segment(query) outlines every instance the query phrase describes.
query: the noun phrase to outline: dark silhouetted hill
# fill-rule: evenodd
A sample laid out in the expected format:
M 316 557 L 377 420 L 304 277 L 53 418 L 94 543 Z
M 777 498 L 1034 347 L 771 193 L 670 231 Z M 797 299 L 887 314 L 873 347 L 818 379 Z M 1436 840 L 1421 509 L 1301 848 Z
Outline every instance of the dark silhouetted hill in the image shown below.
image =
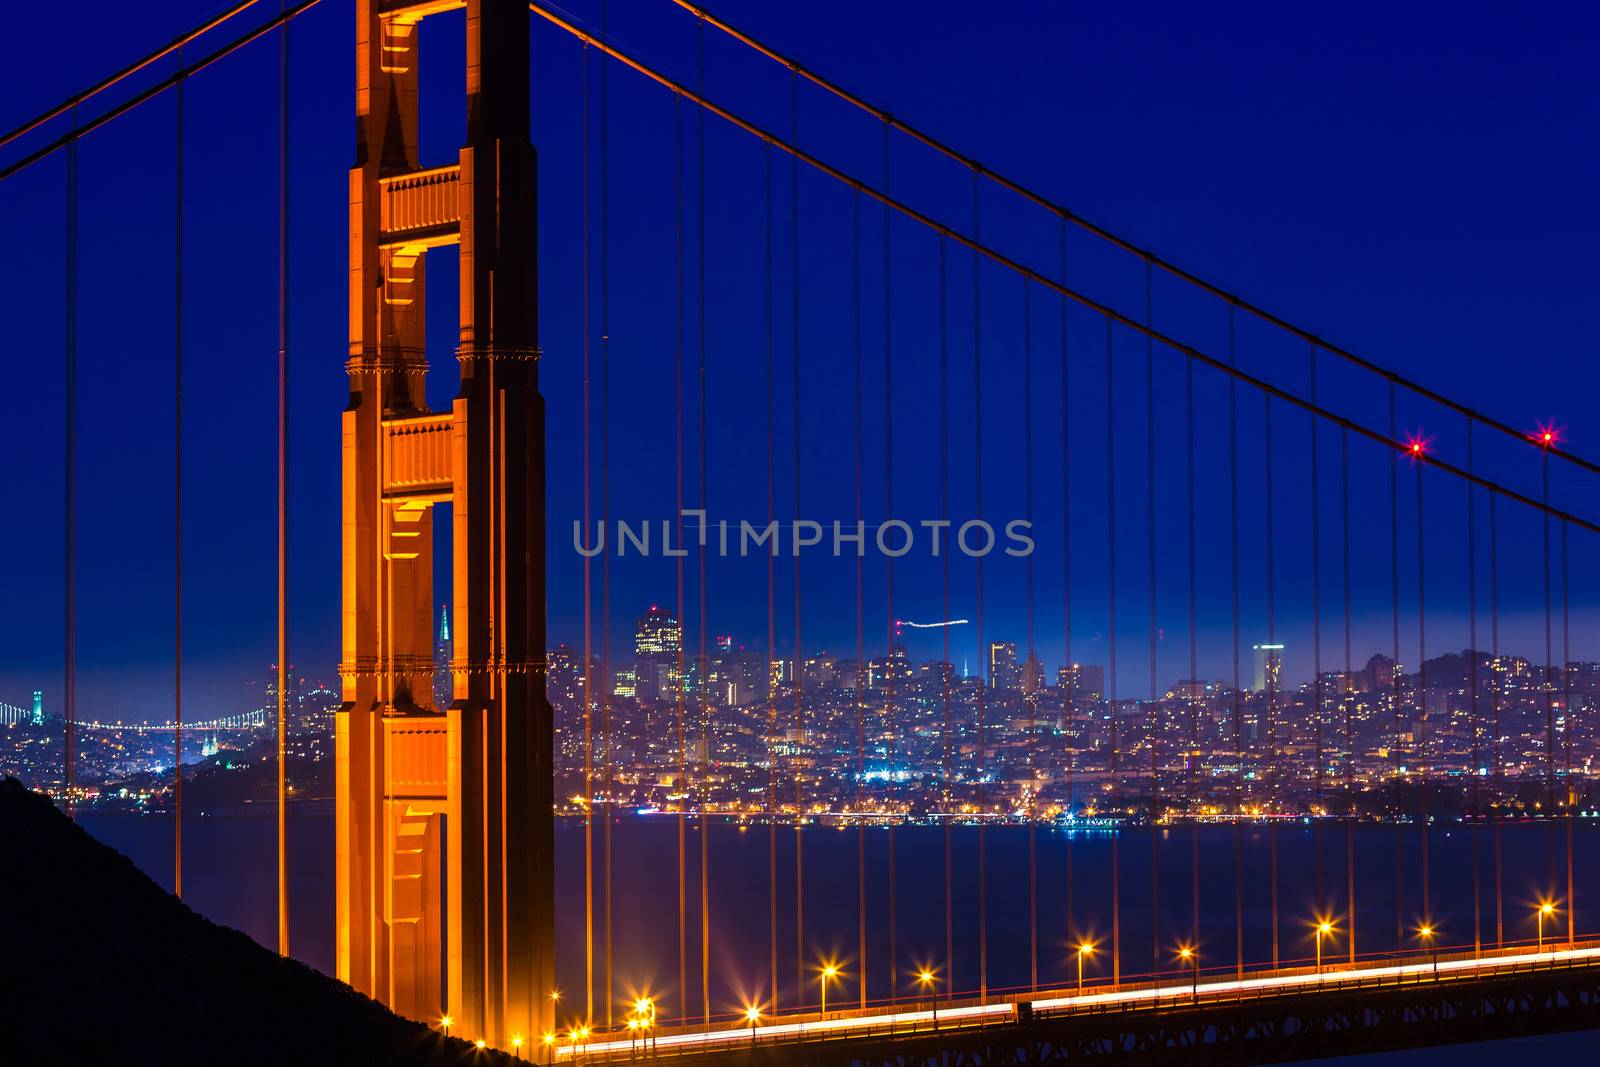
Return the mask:
M 49 1064 L 94 1065 L 270 1064 L 276 1067 L 383 1065 L 501 1067 L 514 1061 L 402 1018 L 348 986 L 262 947 L 242 933 L 211 923 L 155 884 L 127 859 L 98 842 L 58 811 L 49 799 L 8 778 L 0 782 L 0 1064 L 18 1067 Z

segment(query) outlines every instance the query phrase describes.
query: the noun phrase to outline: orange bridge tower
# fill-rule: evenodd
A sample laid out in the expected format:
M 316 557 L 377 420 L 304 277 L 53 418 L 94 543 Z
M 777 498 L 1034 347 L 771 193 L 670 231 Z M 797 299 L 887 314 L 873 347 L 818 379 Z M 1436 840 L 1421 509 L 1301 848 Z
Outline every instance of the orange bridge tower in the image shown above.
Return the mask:
M 405 1015 L 432 1023 L 451 1016 L 453 1033 L 506 1048 L 553 1029 L 552 717 L 545 695 L 545 415 L 537 383 L 535 155 L 530 143 L 529 12 L 522 0 L 357 0 L 357 162 L 350 173 L 349 404 L 343 415 L 343 702 L 336 723 L 338 976 Z M 465 6 L 467 142 L 449 166 L 421 167 L 417 155 L 419 27 L 425 16 Z M 429 411 L 425 394 L 424 270 L 428 248 L 459 243 L 459 390 L 448 412 Z M 447 503 L 452 524 L 454 639 L 449 706 L 434 706 L 431 626 L 434 516 Z

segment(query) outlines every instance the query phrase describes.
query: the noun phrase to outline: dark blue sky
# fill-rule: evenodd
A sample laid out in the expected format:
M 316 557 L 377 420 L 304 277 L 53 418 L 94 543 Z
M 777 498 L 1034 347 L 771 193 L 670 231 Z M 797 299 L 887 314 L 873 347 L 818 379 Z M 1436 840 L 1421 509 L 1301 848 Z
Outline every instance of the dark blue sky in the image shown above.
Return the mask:
M 1572 3 L 1523 13 L 1498 6 L 1274 5 L 854 4 L 720 4 L 718 11 L 948 143 L 1254 302 L 1521 428 L 1554 419 L 1578 453 L 1593 453 L 1596 180 L 1595 10 Z M 192 715 L 235 709 L 272 658 L 277 115 L 276 43 L 261 41 L 194 80 L 186 92 L 186 651 Z M 86 139 L 80 154 L 80 715 L 165 716 L 172 684 L 173 101 L 170 94 Z M 326 0 L 294 25 L 293 152 L 294 658 L 307 673 L 331 678 L 338 653 L 338 414 L 344 402 L 345 171 L 351 159 L 351 4 Z M 0 536 L 0 701 L 61 688 L 63 157 L 0 183 L 10 253 L 1 271 L 12 505 Z M 674 459 L 674 107 L 664 91 L 615 66 L 607 73 L 612 514 L 634 520 L 671 514 Z M 793 413 L 801 412 L 801 515 L 824 522 L 855 517 L 852 194 L 811 173 L 800 179 L 800 402 L 793 397 L 789 163 L 774 159 L 778 515 L 793 515 Z M 765 169 L 760 144 L 710 117 L 705 139 L 709 495 L 715 515 L 766 517 Z M 541 153 L 542 375 L 551 410 L 551 637 L 581 643 L 581 571 L 569 545 L 581 484 L 581 49 L 535 19 L 535 141 Z M 1240 392 L 1243 643 L 1267 637 L 1265 452 L 1273 453 L 1275 624 L 1297 678 L 1311 670 L 1310 426 L 1280 406 L 1268 439 L 1259 396 Z M 939 515 L 938 241 L 902 219 L 891 226 L 895 514 L 911 520 Z M 0 124 L 7 128 L 200 19 L 212 2 L 172 2 L 155 9 L 86 4 L 65 37 L 61 8 L 29 7 L 10 14 L 15 50 L 0 74 Z M 1105 328 L 1076 311 L 1069 318 L 1073 656 L 1107 661 Z M 1148 692 L 1144 343 L 1122 332 L 1114 339 L 1120 687 Z M 997 523 L 1025 514 L 1022 283 L 991 265 L 981 270 L 984 516 Z M 1032 292 L 1036 641 L 1047 664 L 1063 658 L 1060 305 Z M 1188 674 L 1185 376 L 1181 356 L 1155 353 L 1158 681 Z M 1226 386 L 1214 372 L 1195 372 L 1200 671 L 1232 673 Z M 1353 646 L 1357 660 L 1390 644 L 1389 461 L 1375 445 L 1351 444 Z M 1466 645 L 1465 495 L 1459 484 L 1432 472 L 1424 479 L 1429 654 Z M 972 262 L 955 248 L 947 258 L 953 518 L 975 514 Z M 882 213 L 862 205 L 865 516 L 885 515 Z M 1502 643 L 1537 655 L 1543 646 L 1539 524 L 1517 508 L 1500 507 Z M 447 162 L 462 138 L 460 14 L 424 27 L 423 162 Z M 787 136 L 790 86 L 782 71 L 707 33 L 707 94 Z M 695 20 L 664 0 L 612 0 L 607 21 L 617 43 L 682 79 L 695 78 Z M 880 129 L 814 90 L 801 89 L 800 142 L 847 171 L 880 179 Z M 1339 440 L 1330 429 L 1319 437 L 1324 667 L 1343 665 Z M 801 575 L 803 646 L 854 651 L 854 566 L 806 557 Z M 967 228 L 972 194 L 961 171 L 897 137 L 889 156 L 893 188 L 931 214 Z M 765 641 L 765 566 L 733 560 L 710 569 L 708 629 Z M 1056 222 L 991 190 L 981 198 L 984 237 L 1042 270 L 1056 270 Z M 1072 235 L 1068 280 L 1099 298 L 1142 315 L 1141 267 Z M 686 367 L 699 360 L 698 119 L 684 111 Z M 1157 279 L 1155 323 L 1210 352 L 1226 352 L 1226 309 Z M 1026 567 L 998 559 L 985 567 L 984 636 L 1027 642 Z M 454 255 L 435 252 L 429 277 L 436 406 L 453 392 Z M 676 597 L 670 562 L 617 563 L 611 605 L 618 647 L 643 605 Z M 599 419 L 601 63 L 590 57 L 592 356 Z M 1253 372 L 1304 391 L 1306 347 L 1240 321 L 1239 361 Z M 1384 387 L 1321 356 L 1318 392 L 1326 404 L 1381 428 L 1388 422 Z M 1408 465 L 1400 478 L 1402 660 L 1416 661 L 1416 483 Z M 940 569 L 919 551 L 896 568 L 894 616 L 928 620 L 944 614 Z M 1572 532 L 1573 656 L 1592 656 L 1594 538 Z M 1402 397 L 1398 424 L 1462 459 L 1461 419 Z M 1537 456 L 1479 434 L 1476 461 L 1518 488 L 1538 487 Z M 866 649 L 882 648 L 886 611 L 882 561 L 867 561 Z M 1552 492 L 1567 506 L 1600 512 L 1586 479 L 1555 466 Z M 698 383 L 687 373 L 688 496 L 698 497 Z M 978 618 L 974 567 L 952 566 L 951 612 Z M 778 567 L 778 644 L 793 647 L 792 571 Z M 1481 605 L 1487 609 L 1487 503 L 1476 510 Z M 976 627 L 955 631 L 955 657 L 978 661 Z M 597 2 L 567 8 L 597 27 Z

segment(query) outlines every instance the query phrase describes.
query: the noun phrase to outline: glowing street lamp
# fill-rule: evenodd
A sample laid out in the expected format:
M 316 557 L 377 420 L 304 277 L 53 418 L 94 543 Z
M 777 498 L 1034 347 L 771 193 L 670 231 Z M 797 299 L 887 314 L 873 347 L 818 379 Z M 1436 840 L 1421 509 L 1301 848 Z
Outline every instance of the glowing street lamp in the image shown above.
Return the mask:
M 453 1023 L 453 1018 L 449 1015 L 443 1015 L 440 1020 L 441 1029 L 444 1036 L 449 1037 L 450 1028 Z
M 514 1057 L 520 1059 L 521 1057 L 521 1050 L 523 1043 L 522 1035 L 518 1034 L 512 1036 L 511 1042 L 512 1044 Z
M 480 1051 L 485 1049 L 487 1044 L 485 1039 L 480 1038 L 475 1040 L 474 1044 L 476 1049 L 480 1050 Z
M 553 1067 L 555 1055 L 555 1046 L 557 1038 L 554 1032 L 546 1031 L 542 1036 L 542 1041 L 548 1053 L 548 1058 L 547 1062 Z
M 752 1048 L 756 1041 L 756 1030 L 761 1018 L 760 1006 L 756 1004 L 751 1004 L 745 1008 L 744 1016 L 750 1027 Z
M 933 1028 L 938 1030 L 938 993 L 935 973 L 927 968 L 922 968 L 918 973 L 915 980 L 920 987 L 930 990 L 932 997 Z
M 1178 954 L 1180 961 L 1187 963 L 1191 969 L 1192 985 L 1192 995 L 1194 1003 L 1198 1004 L 1198 955 L 1192 946 L 1183 945 L 1179 947 Z
M 1436 981 L 1438 980 L 1438 963 L 1437 932 L 1435 927 L 1430 923 L 1424 923 L 1418 928 L 1417 935 L 1424 945 L 1431 949 L 1433 975 Z
M 829 983 L 837 979 L 840 972 L 836 964 L 830 962 L 823 965 L 820 972 L 819 984 L 821 989 L 821 1012 L 825 1015 L 827 1010 L 826 1005 L 826 997 Z
M 1318 923 L 1315 929 L 1316 953 L 1316 971 L 1319 976 L 1322 972 L 1322 947 L 1324 938 L 1330 937 L 1334 932 L 1335 928 L 1330 920 L 1322 919 Z
M 1095 947 L 1094 942 L 1084 941 L 1077 946 L 1077 989 L 1079 996 L 1083 994 L 1084 976 L 1084 961 L 1093 954 Z
M 1555 911 L 1554 904 L 1549 901 L 1542 901 L 1537 910 L 1537 926 L 1538 932 L 1537 951 L 1542 952 L 1543 948 L 1543 932 L 1544 922 L 1547 917 L 1553 918 Z

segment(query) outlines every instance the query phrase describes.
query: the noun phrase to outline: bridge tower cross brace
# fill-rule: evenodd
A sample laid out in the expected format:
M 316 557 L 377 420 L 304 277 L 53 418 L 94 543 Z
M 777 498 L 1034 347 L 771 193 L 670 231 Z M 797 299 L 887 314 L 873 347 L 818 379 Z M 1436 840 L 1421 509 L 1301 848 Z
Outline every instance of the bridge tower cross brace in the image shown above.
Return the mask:
M 404 1015 L 433 1023 L 449 1015 L 453 1034 L 505 1048 L 554 1029 L 553 788 L 551 713 L 545 694 L 545 412 L 538 390 L 535 155 L 530 143 L 529 8 L 517 0 L 357 0 L 356 164 L 350 172 L 349 404 L 342 416 L 342 704 L 336 720 L 336 912 L 338 977 Z M 418 29 L 425 16 L 465 7 L 467 136 L 455 163 L 423 169 L 417 157 Z M 428 248 L 459 244 L 459 390 L 448 412 L 429 411 L 425 393 L 425 262 Z M 450 706 L 433 706 L 431 641 L 434 509 L 447 502 L 451 509 L 454 641 Z

